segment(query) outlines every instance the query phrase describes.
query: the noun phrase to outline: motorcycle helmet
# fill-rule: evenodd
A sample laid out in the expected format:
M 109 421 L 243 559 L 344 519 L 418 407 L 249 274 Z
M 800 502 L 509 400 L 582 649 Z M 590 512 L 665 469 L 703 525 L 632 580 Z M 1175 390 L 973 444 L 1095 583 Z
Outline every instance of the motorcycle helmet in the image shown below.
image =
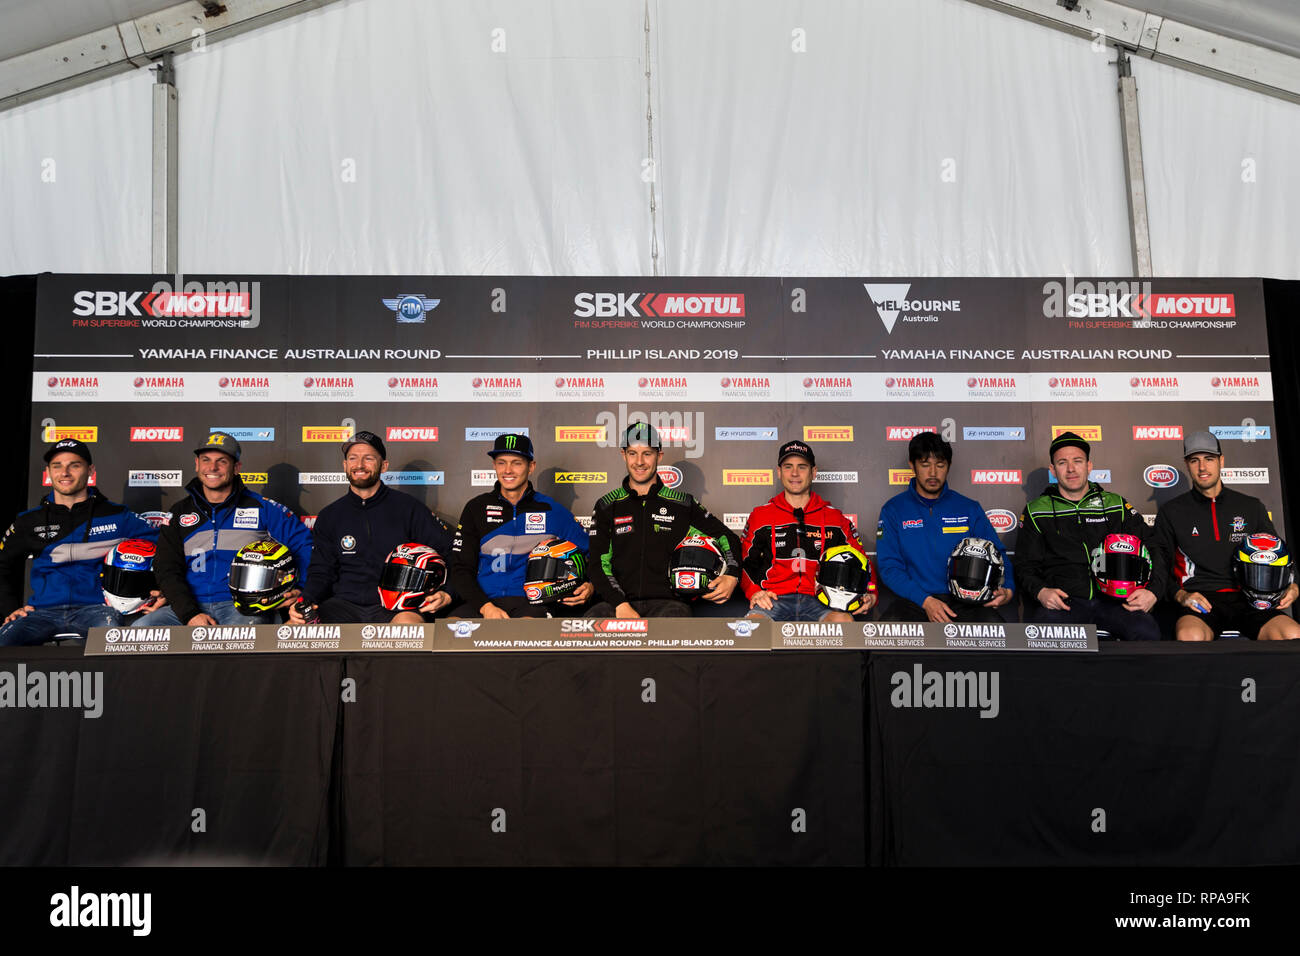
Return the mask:
M 1004 575 L 1004 562 L 1001 553 L 993 542 L 982 538 L 966 537 L 959 542 L 950 554 L 948 561 L 948 588 L 951 595 L 959 601 L 971 604 L 983 604 L 993 599 L 1001 586 Z
M 1247 534 L 1237 550 L 1233 564 L 1234 575 L 1244 595 L 1255 608 L 1262 610 L 1275 608 L 1294 578 L 1294 566 L 1285 543 L 1275 535 L 1267 533 Z
M 525 595 L 531 605 L 556 604 L 569 596 L 581 586 L 585 573 L 585 557 L 576 544 L 556 538 L 551 538 L 535 546 L 530 553 L 525 569 Z
M 231 561 L 228 585 L 231 596 L 237 610 L 248 615 L 264 613 L 282 605 L 287 594 L 297 586 L 298 582 L 293 555 L 287 547 L 277 541 L 269 539 L 248 544 L 239 549 Z
M 158 587 L 152 567 L 156 551 L 155 542 L 142 539 L 126 539 L 114 546 L 105 556 L 100 578 L 105 603 L 122 614 L 132 614 L 150 600 L 150 593 Z
M 392 611 L 417 611 L 429 596 L 439 590 L 446 583 L 448 572 L 446 563 L 434 548 L 414 542 L 409 542 L 400 545 L 389 554 L 382 570 L 378 587 L 381 603 L 385 609 Z
M 1152 571 L 1152 560 L 1148 551 L 1137 536 L 1123 533 L 1113 533 L 1105 536 L 1101 544 L 1092 551 L 1091 569 L 1099 591 L 1114 598 L 1126 599 L 1149 583 Z
M 817 576 L 816 595 L 818 601 L 831 609 L 853 613 L 862 607 L 862 598 L 871 588 L 871 573 L 869 561 L 858 549 L 850 545 L 841 545 L 827 549 L 819 560 Z
M 669 570 L 671 590 L 675 596 L 688 600 L 697 598 L 709 591 L 726 570 L 726 561 L 715 540 L 702 534 L 692 534 L 684 538 L 674 549 Z

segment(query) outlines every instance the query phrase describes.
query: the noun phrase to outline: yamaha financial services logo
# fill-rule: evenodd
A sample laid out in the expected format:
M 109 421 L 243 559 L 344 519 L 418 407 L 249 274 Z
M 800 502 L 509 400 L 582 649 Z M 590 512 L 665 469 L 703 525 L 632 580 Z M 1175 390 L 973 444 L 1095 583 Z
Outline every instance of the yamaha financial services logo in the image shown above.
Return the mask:
M 206 627 L 201 626 L 197 626 L 192 630 L 191 637 L 193 641 L 202 641 L 206 640 L 208 632 Z
M 956 637 L 959 632 L 957 626 L 950 623 L 945 625 L 943 630 L 946 637 Z
M 277 638 L 284 640 L 289 639 L 293 633 L 291 627 L 287 625 L 282 625 L 277 629 L 276 634 Z
M 454 638 L 469 638 L 478 627 L 481 627 L 479 622 L 463 621 L 448 622 L 447 627 L 452 631 Z
M 420 294 L 409 294 L 401 294 L 394 298 L 385 298 L 381 300 L 385 306 L 396 313 L 397 323 L 425 323 L 427 313 L 438 306 L 440 299 L 433 299 Z
M 746 638 L 751 636 L 761 626 L 761 622 L 746 620 L 739 620 L 741 621 L 728 622 L 727 625 L 735 634 L 738 638 Z
M 373 625 L 364 625 L 361 631 L 362 640 L 367 640 L 374 639 L 377 633 L 377 628 Z
M 1039 630 L 1036 625 L 1026 625 L 1024 631 L 1026 639 L 1036 639 L 1039 635 Z
M 796 629 L 793 623 L 786 622 L 782 625 L 781 632 L 784 637 L 792 637 L 796 634 Z
M 117 643 L 121 637 L 121 630 L 118 628 L 110 628 L 105 635 L 106 642 L 111 643 Z
M 864 637 L 869 638 L 874 638 L 878 632 L 875 624 L 871 622 L 867 622 L 862 625 L 862 632 Z

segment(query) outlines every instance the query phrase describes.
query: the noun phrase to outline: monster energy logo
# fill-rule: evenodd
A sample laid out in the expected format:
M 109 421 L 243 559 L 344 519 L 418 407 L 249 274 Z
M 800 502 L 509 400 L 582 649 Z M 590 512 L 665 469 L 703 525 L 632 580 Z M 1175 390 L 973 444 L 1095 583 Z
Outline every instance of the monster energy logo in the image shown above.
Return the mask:
M 515 448 L 517 437 L 513 435 L 506 435 L 503 443 L 506 448 L 511 449 Z

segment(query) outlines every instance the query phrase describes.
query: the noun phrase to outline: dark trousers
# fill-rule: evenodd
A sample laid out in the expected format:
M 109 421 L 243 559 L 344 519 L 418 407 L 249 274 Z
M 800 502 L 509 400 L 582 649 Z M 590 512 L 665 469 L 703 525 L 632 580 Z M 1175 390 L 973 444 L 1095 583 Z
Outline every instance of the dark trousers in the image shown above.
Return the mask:
M 555 618 L 579 616 L 583 610 L 581 606 L 574 607 L 562 603 L 533 605 L 523 595 L 509 595 L 489 598 L 490 603 L 507 613 L 510 618 Z M 482 618 L 481 613 L 460 615 L 469 618 Z
M 950 595 L 931 595 L 944 602 L 955 614 L 955 621 L 966 623 L 1006 623 L 1001 613 L 1001 608 L 989 608 L 958 601 Z M 928 618 L 923 608 L 915 603 L 897 596 L 894 601 L 880 619 L 884 621 L 913 622 L 927 622 Z
M 1031 620 L 1036 623 L 1053 624 L 1094 624 L 1098 629 L 1107 631 L 1111 638 L 1123 640 L 1159 641 L 1161 637 L 1159 626 L 1152 614 L 1141 611 L 1129 611 L 1118 600 L 1101 598 L 1085 599 L 1072 597 L 1067 599 L 1070 606 L 1068 611 L 1052 610 L 1038 606 L 1031 615 Z
M 655 617 L 691 617 L 692 613 L 688 605 L 680 601 L 669 599 L 654 599 L 632 598 L 628 601 L 635 609 L 640 617 L 648 618 Z M 592 618 L 612 618 L 616 616 L 614 607 L 607 602 L 599 602 L 586 612 L 585 617 Z

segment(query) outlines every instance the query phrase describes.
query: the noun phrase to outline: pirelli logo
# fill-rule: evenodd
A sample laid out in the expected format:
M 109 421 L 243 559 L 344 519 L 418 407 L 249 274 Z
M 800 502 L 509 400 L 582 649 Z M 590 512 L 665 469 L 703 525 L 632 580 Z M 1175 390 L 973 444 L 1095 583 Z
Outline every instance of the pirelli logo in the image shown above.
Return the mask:
M 889 485 L 905 485 L 909 483 L 914 476 L 914 472 L 910 469 L 889 469 Z
M 803 426 L 803 439 L 807 442 L 817 441 L 826 442 L 846 442 L 854 440 L 853 426 Z
M 608 484 L 608 474 L 604 472 L 557 472 L 554 477 L 555 484 Z
M 345 426 L 302 426 L 302 439 L 303 443 L 324 442 L 342 442 L 352 437 L 353 433 L 352 428 Z
M 602 442 L 606 440 L 606 426 L 555 426 L 555 442 Z
M 70 439 L 76 440 L 86 443 L 97 443 L 98 426 L 69 426 L 63 427 L 49 426 L 44 429 L 44 441 L 50 443 Z
M 1054 439 L 1067 432 L 1072 432 L 1088 442 L 1102 441 L 1102 427 L 1098 425 L 1052 425 L 1052 438 Z
M 723 469 L 723 484 L 730 486 L 746 486 L 769 485 L 773 484 L 773 473 L 771 469 Z
M 240 477 L 245 484 L 251 484 L 263 485 L 267 484 L 269 477 L 268 473 L 248 472 L 241 472 Z

